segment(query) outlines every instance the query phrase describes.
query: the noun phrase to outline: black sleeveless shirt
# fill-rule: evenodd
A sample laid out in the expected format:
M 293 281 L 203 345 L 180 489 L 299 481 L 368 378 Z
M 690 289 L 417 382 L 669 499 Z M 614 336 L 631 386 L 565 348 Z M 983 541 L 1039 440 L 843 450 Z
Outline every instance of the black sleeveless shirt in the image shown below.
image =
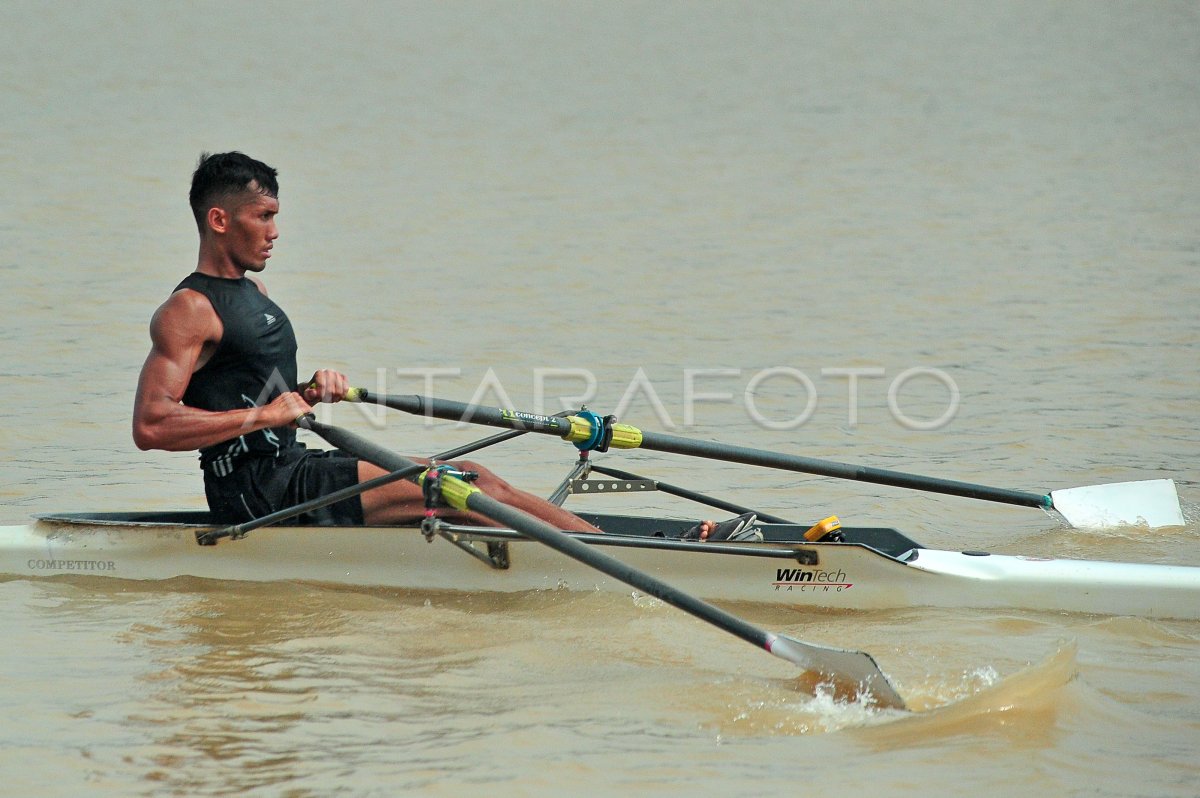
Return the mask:
M 211 411 L 221 411 L 266 405 L 276 397 L 297 388 L 296 341 L 291 322 L 281 308 L 261 292 L 255 283 L 248 278 L 226 279 L 193 272 L 175 288 L 196 290 L 208 299 L 223 325 L 222 337 L 210 359 L 194 373 L 182 400 L 185 405 Z M 278 427 L 254 432 L 200 450 L 200 464 L 207 474 L 225 476 L 231 473 L 240 460 L 249 455 L 277 456 L 280 451 L 296 445 L 294 429 L 287 427 Z

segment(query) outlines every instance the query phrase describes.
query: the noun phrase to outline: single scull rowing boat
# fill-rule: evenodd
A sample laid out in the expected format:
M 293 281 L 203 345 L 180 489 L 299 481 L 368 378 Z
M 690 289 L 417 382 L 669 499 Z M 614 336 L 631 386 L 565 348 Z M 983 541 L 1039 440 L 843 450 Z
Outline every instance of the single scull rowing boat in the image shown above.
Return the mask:
M 1192 619 L 1200 619 L 1200 567 L 1089 561 L 927 549 L 894 529 L 842 527 L 843 542 L 811 542 L 804 539 L 804 525 L 763 523 L 764 542 L 704 543 L 682 541 L 675 537 L 692 522 L 673 519 L 580 513 L 610 534 L 572 536 L 700 597 L 715 600 L 860 610 L 917 607 L 1017 609 Z M 419 527 L 327 527 L 273 526 L 215 545 L 200 545 L 197 537 L 214 528 L 205 512 L 75 513 L 43 515 L 33 524 L 0 527 L 0 573 L 16 577 L 71 575 L 154 581 L 184 576 L 249 581 L 295 580 L 350 585 L 416 589 L 511 592 L 548 589 L 627 591 L 625 584 L 532 542 L 512 530 L 444 524 L 437 532 L 457 545 L 427 540 Z
M 694 521 L 579 513 L 608 534 L 563 534 L 685 591 L 707 599 L 860 610 L 918 607 L 1008 608 L 1200 620 L 1200 567 L 1093 561 L 929 549 L 891 528 L 842 527 L 840 540 L 806 538 L 807 528 L 761 512 L 763 542 L 692 543 L 677 538 Z M 455 545 L 430 545 L 436 532 L 418 527 L 304 527 L 284 524 L 300 507 L 242 525 L 220 528 L 204 512 L 74 513 L 43 515 L 34 524 L 0 527 L 0 574 L 31 577 L 70 574 L 153 580 L 184 576 L 237 580 L 296 580 L 363 586 L 510 592 L 545 589 L 627 590 L 626 582 L 531 541 L 525 531 L 438 523 L 437 534 Z M 439 462 L 529 431 L 582 439 L 579 462 L 550 498 L 560 505 L 567 495 L 656 489 L 739 513 L 747 508 L 592 463 L 585 448 L 646 446 L 793 470 L 811 471 L 1037 507 L 1063 515 L 1068 522 L 1112 518 L 1164 524 L 1183 523 L 1173 483 L 1168 480 L 1088 487 L 1040 495 L 662 436 L 588 416 L 544 416 L 417 397 L 376 397 L 360 389 L 354 399 L 377 402 L 405 411 L 517 429 L 438 456 Z M 414 464 L 343 430 L 304 420 L 302 425 L 388 469 Z M 617 479 L 592 480 L 592 470 Z M 380 483 L 403 475 L 403 469 L 379 479 Z
M 660 518 L 584 515 L 606 534 L 568 534 L 497 500 L 471 484 L 474 476 L 442 462 L 530 431 L 555 435 L 576 445 L 580 460 L 549 500 L 558 504 L 571 492 L 653 488 L 725 509 L 745 509 L 673 486 L 591 465 L 590 451 L 644 448 L 953 494 L 1052 511 L 1073 525 L 1139 524 L 1154 527 L 1184 523 L 1172 481 L 1162 480 L 1036 494 L 647 433 L 582 409 L 579 415 L 549 416 L 410 397 L 376 397 L 356 389 L 356 401 L 375 401 L 402 410 L 510 429 L 505 432 L 432 458 L 435 465 L 422 465 L 306 414 L 295 422 L 343 450 L 385 469 L 384 475 L 242 524 L 218 528 L 203 512 L 77 513 L 41 516 L 35 524 L 0 527 L 0 573 L 20 577 L 71 574 L 152 580 L 185 576 L 237 580 L 298 580 L 366 586 L 506 592 L 564 588 L 645 592 L 793 664 L 834 687 L 838 697 L 858 697 L 880 708 L 904 710 L 905 701 L 869 653 L 819 645 L 762 629 L 702 599 L 866 610 L 919 606 L 1005 608 L 1200 619 L 1200 567 L 1096 562 L 929 550 L 890 528 L 841 529 L 833 518 L 807 529 L 763 513 L 762 540 L 692 542 L 680 538 L 690 522 Z M 426 497 L 427 517 L 419 527 L 304 527 L 279 525 L 307 511 L 398 479 L 417 480 Z M 468 528 L 436 517 L 441 507 L 477 513 L 501 526 Z M 588 483 L 592 469 L 618 478 L 612 483 Z M 455 545 L 428 545 L 441 536 Z

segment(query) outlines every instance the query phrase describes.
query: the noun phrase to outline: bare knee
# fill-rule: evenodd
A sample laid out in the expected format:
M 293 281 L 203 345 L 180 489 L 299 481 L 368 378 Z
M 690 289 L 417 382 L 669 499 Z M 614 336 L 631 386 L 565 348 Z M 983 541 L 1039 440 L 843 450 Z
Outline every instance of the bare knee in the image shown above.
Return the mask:
M 473 461 L 455 461 L 454 466 L 465 472 L 472 472 L 476 474 L 475 484 L 481 490 L 500 498 L 513 493 L 515 489 L 505 480 L 489 469 Z

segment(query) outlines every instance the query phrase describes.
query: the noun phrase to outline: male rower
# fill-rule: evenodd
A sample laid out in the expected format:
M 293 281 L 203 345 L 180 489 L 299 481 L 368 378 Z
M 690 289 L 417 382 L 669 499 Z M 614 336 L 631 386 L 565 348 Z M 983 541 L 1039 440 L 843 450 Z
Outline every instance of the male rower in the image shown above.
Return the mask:
M 289 317 L 268 296 L 262 281 L 246 274 L 263 272 L 279 233 L 275 221 L 279 210 L 277 170 L 238 152 L 203 154 L 193 175 L 189 198 L 200 236 L 198 264 L 154 314 L 150 326 L 152 348 L 140 372 L 133 413 L 133 439 L 139 449 L 199 450 L 207 500 L 214 519 L 223 524 L 244 522 L 382 475 L 383 469 L 339 451 L 309 449 L 296 441 L 294 420 L 312 410 L 312 403 L 342 401 L 350 386 L 345 374 L 323 368 L 303 383 L 297 382 L 296 341 Z M 418 486 L 402 479 L 302 515 L 298 522 L 325 525 L 395 524 L 415 521 L 424 515 L 424 499 Z M 516 488 L 474 462 L 460 462 L 457 467 L 479 473 L 476 485 L 493 497 L 566 531 L 597 532 L 602 531 L 553 503 Z M 703 520 L 685 536 L 700 539 L 743 539 L 756 533 L 753 515 L 746 515 L 718 524 Z M 492 526 L 492 522 L 473 513 L 445 511 L 450 519 Z

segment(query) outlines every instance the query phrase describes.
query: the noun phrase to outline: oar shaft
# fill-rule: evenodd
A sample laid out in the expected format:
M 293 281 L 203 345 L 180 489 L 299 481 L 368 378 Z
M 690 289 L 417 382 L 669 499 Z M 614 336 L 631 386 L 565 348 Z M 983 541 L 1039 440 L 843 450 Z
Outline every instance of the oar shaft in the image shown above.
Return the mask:
M 573 427 L 568 417 L 551 416 L 464 403 L 451 400 L 429 398 L 418 395 L 381 395 L 372 393 L 364 389 L 353 389 L 347 400 L 382 404 L 390 408 L 416 415 L 483 425 L 551 434 L 561 437 L 569 433 Z
M 681 454 L 779 469 L 920 490 L 1004 503 L 1050 509 L 1049 497 L 1039 494 L 869 467 L 847 464 L 723 443 L 693 440 L 667 434 L 643 431 L 639 448 Z
M 759 647 L 770 650 L 768 633 L 710 604 L 681 591 L 644 572 L 629 566 L 623 562 L 546 524 L 481 492 L 472 492 L 467 499 L 468 508 L 519 532 L 523 535 L 556 550 L 640 591 L 646 593 Z
M 390 472 L 404 471 L 419 465 L 414 461 L 342 428 L 322 423 L 311 416 L 305 415 L 297 419 L 296 425 L 313 432 L 334 446 Z
M 737 617 L 671 586 L 557 529 L 543 521 L 491 498 L 469 483 L 452 476 L 439 477 L 438 492 L 454 507 L 479 513 L 557 551 L 682 610 L 775 655 L 831 680 L 843 688 L 848 685 L 852 695 L 864 690 L 879 706 L 904 709 L 904 703 L 869 654 L 817 646 L 762 630 Z M 391 472 L 412 466 L 412 461 L 345 430 L 320 423 L 308 415 L 297 420 L 298 426 L 311 430 L 336 446 Z
M 1047 495 L 836 462 L 716 442 L 702 441 L 660 433 L 646 432 L 625 426 L 634 433 L 625 438 L 634 441 L 619 448 L 638 448 L 720 460 L 946 494 L 1015 505 L 1052 509 L 1053 503 Z M 358 400 L 383 404 L 388 407 L 417 415 L 513 429 L 519 429 L 567 437 L 573 430 L 571 417 L 563 418 L 475 405 L 415 395 L 382 396 L 358 388 L 355 396 Z
M 768 633 L 716 607 L 684 593 L 649 575 L 627 565 L 621 561 L 567 535 L 544 522 L 494 499 L 479 491 L 472 491 L 467 498 L 466 507 L 498 522 L 612 577 L 721 628 L 755 645 L 770 650 Z M 346 430 L 319 422 L 307 415 L 297 420 L 298 425 L 317 434 L 335 446 L 389 471 L 400 471 L 416 465 L 413 461 Z

